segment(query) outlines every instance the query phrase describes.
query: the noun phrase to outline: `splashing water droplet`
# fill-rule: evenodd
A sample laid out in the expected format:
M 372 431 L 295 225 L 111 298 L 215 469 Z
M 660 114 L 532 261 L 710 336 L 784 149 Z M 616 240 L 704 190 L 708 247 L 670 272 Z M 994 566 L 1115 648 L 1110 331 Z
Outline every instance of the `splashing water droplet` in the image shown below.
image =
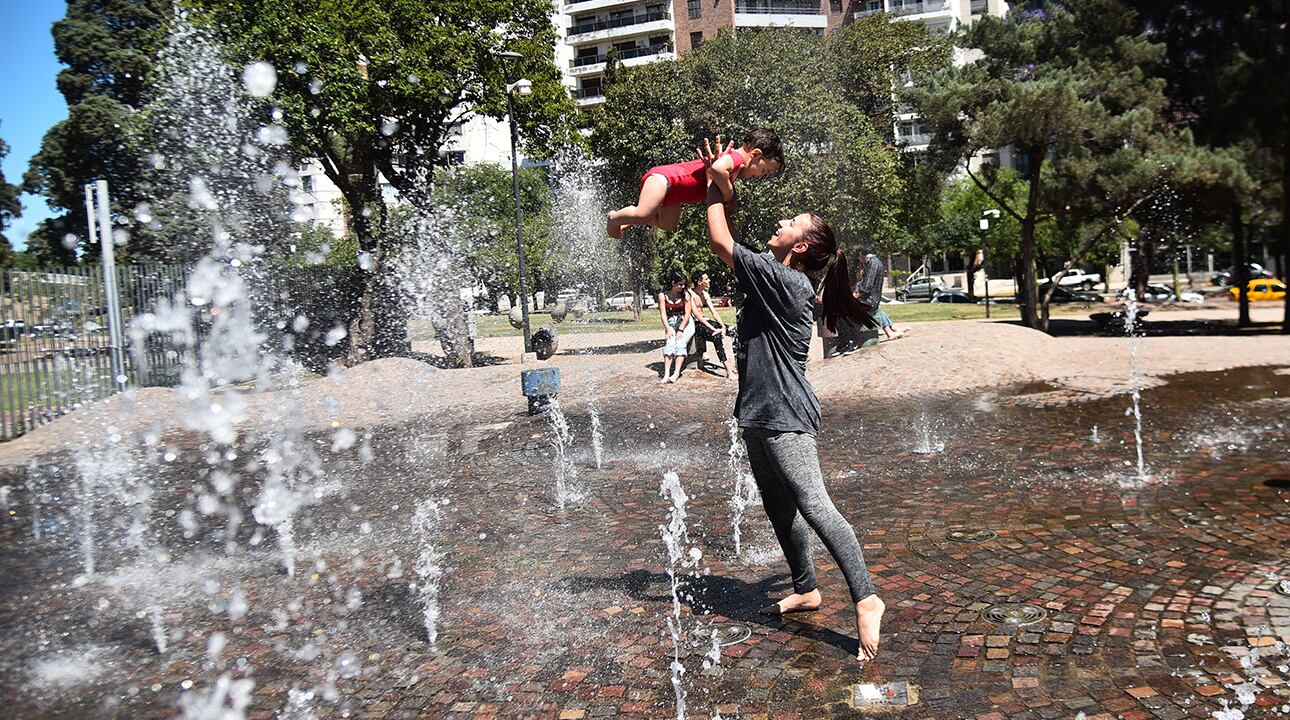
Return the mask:
M 277 73 L 273 65 L 264 61 L 258 61 L 246 65 L 243 71 L 243 85 L 247 92 L 254 97 L 266 97 L 272 93 L 276 87 L 277 81 Z

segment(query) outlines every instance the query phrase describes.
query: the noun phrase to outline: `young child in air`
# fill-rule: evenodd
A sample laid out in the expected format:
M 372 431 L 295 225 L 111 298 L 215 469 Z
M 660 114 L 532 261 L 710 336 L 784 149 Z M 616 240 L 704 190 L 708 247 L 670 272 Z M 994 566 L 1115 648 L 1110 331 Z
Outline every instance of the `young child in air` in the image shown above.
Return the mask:
M 625 227 L 633 225 L 648 225 L 670 232 L 677 228 L 681 205 L 703 203 L 707 195 L 708 175 L 702 160 L 658 166 L 650 169 L 643 175 L 637 203 L 608 214 L 607 232 L 610 237 L 620 238 Z M 784 162 L 782 143 L 777 135 L 769 129 L 755 129 L 745 135 L 740 148 L 721 155 L 712 166 L 714 181 L 728 203 L 734 198 L 733 181 L 747 177 L 761 177 L 780 170 Z

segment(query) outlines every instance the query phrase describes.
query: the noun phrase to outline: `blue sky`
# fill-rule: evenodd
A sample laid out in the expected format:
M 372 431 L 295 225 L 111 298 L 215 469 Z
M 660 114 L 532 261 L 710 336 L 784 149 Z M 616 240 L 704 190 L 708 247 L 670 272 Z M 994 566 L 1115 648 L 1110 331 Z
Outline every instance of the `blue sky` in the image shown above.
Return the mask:
M 5 82 L 0 94 L 0 136 L 10 145 L 10 154 L 2 161 L 6 182 L 20 184 L 31 156 L 38 151 L 42 137 L 49 127 L 66 117 L 66 105 L 56 86 L 56 77 L 61 67 L 55 56 L 50 29 L 52 23 L 65 15 L 66 3 L 60 0 L 0 0 L 0 25 L 3 29 L 3 40 L 0 44 L 0 66 L 5 68 Z M 39 196 L 22 195 L 23 213 L 4 233 L 18 250 L 24 248 L 27 235 L 39 222 L 52 214 Z

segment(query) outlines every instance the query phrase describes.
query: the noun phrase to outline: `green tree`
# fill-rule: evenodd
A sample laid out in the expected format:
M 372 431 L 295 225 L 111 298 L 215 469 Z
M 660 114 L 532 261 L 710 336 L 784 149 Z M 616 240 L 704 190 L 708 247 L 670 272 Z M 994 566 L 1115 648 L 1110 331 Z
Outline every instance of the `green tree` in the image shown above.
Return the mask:
M 435 200 L 437 206 L 451 213 L 452 231 L 459 239 L 461 257 L 469 277 L 485 286 L 494 300 L 506 294 L 516 304 L 519 296 L 514 200 L 511 169 L 490 164 L 442 168 L 436 173 Z M 552 193 L 543 168 L 530 167 L 520 169 L 520 194 L 525 242 L 526 282 L 530 289 L 540 288 L 543 277 L 549 269 L 548 254 L 552 233 Z
M 828 40 L 793 32 L 775 31 L 733 34 L 725 30 L 678 60 L 623 69 L 606 90 L 606 102 L 590 114 L 592 151 L 613 161 L 604 169 L 609 201 L 618 207 L 635 201 L 642 172 L 652 166 L 694 158 L 695 143 L 718 133 L 737 142 L 748 129 L 771 126 L 786 144 L 786 170 L 764 179 L 740 183 L 737 190 L 740 208 L 735 225 L 744 239 L 767 238 L 778 220 L 808 210 L 827 218 L 845 245 L 852 247 L 895 235 L 902 184 L 898 173 L 899 153 L 889 141 L 890 117 L 876 122 L 848 96 L 859 91 L 844 88 L 838 64 L 846 62 L 847 53 L 832 50 Z M 683 212 L 678 232 L 663 247 L 636 247 L 646 234 L 625 235 L 624 252 L 633 268 L 643 259 L 657 257 L 668 263 L 692 262 L 703 235 L 701 212 Z M 889 84 L 881 92 L 891 95 Z
M 1067 225 L 1058 232 L 1102 221 L 1079 245 L 1090 247 L 1162 190 L 1172 160 L 1189 147 L 1189 136 L 1172 131 L 1164 122 L 1164 81 L 1148 72 L 1162 57 L 1163 47 L 1134 32 L 1135 15 L 1113 0 L 1072 0 L 1063 4 L 1037 3 L 1030 9 L 1014 9 L 1005 17 L 983 17 L 957 36 L 956 45 L 981 55 L 975 62 L 941 71 L 910 91 L 910 96 L 934 132 L 934 155 L 960 162 L 990 148 L 1013 146 L 1028 184 L 1024 204 L 1008 202 L 994 192 L 991 175 L 967 166 L 968 174 L 1021 228 L 1020 288 L 1024 296 L 1022 322 L 1037 329 L 1047 328 L 1047 306 L 1056 282 L 1041 300 L 1038 290 L 1036 229 L 1045 218 L 1057 216 Z
M 1166 47 L 1163 69 L 1172 118 L 1193 130 L 1198 144 L 1217 151 L 1241 156 L 1240 173 L 1229 175 L 1230 183 L 1212 188 L 1200 204 L 1204 217 L 1191 213 L 1199 221 L 1227 225 L 1239 287 L 1243 287 L 1247 256 L 1246 237 L 1253 226 L 1280 240 L 1280 268 L 1285 268 L 1290 257 L 1290 228 L 1284 220 L 1290 213 L 1290 165 L 1287 161 L 1290 133 L 1285 118 L 1290 115 L 1290 95 L 1283 80 L 1290 72 L 1287 49 L 1290 44 L 1290 8 L 1281 0 L 1257 0 L 1235 3 L 1218 0 L 1130 0 L 1139 13 L 1142 30 Z M 1241 324 L 1249 323 L 1248 302 L 1241 294 Z M 1290 306 L 1288 302 L 1281 332 L 1290 333 Z
M 65 67 L 58 75 L 57 84 L 68 105 L 68 117 L 52 126 L 47 132 L 23 179 L 25 191 L 43 195 L 51 208 L 63 212 L 57 236 L 43 238 L 51 252 L 62 253 L 62 228 L 75 228 L 78 235 L 86 226 L 83 185 L 92 180 L 105 179 L 109 182 L 115 216 L 128 217 L 138 202 L 142 165 L 130 142 L 138 108 L 143 107 L 156 54 L 165 39 L 164 24 L 172 8 L 169 0 L 68 0 L 66 17 L 52 24 L 55 53 Z M 99 253 L 91 251 L 85 257 L 96 258 Z M 97 248 L 97 241 L 91 237 L 88 242 Z
M 76 252 L 78 237 L 68 223 L 68 216 L 59 216 L 45 219 L 38 223 L 27 238 L 27 254 L 34 258 L 39 266 L 69 266 L 76 265 L 78 260 Z
M 4 234 L 4 230 L 9 227 L 14 219 L 21 216 L 22 206 L 19 198 L 20 190 L 18 186 L 7 182 L 2 170 L 0 170 L 0 269 L 14 266 L 14 253 L 11 243 Z M 4 140 L 0 138 L 0 162 L 8 155 L 10 148 Z
M 532 94 L 515 98 L 515 115 L 530 153 L 542 151 L 566 136 L 565 118 L 572 106 L 550 51 L 557 38 L 547 0 L 427 3 L 420 0 L 284 2 L 198 0 L 227 32 L 236 56 L 244 62 L 267 61 L 277 67 L 278 81 L 272 99 L 281 108 L 294 150 L 302 156 L 318 158 L 328 176 L 344 195 L 364 277 L 364 293 L 350 335 L 356 360 L 407 352 L 406 317 L 388 260 L 403 239 L 387 231 L 388 208 L 378 178 L 386 178 L 406 202 L 426 213 L 433 211 L 431 184 L 434 169 L 444 163 L 439 154 L 453 122 L 470 112 L 500 119 L 506 112 L 505 86 L 508 77 L 532 80 Z M 517 51 L 524 56 L 508 68 L 497 51 Z M 464 329 L 464 315 L 459 308 L 449 314 Z M 465 350 L 455 360 L 470 362 Z

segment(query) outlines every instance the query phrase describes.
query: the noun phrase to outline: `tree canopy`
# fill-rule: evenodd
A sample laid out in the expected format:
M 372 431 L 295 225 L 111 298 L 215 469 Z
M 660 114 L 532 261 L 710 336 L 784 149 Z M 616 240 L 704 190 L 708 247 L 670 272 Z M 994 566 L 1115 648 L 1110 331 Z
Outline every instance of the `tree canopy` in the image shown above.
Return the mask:
M 592 149 L 600 157 L 613 158 L 605 171 L 615 206 L 634 202 L 642 173 L 651 166 L 693 159 L 696 142 L 719 133 L 737 143 L 747 130 L 766 126 L 776 131 L 786 145 L 786 169 L 765 179 L 740 182 L 737 191 L 741 209 L 735 219 L 743 238 L 757 242 L 770 235 L 779 219 L 809 210 L 827 219 L 845 246 L 881 243 L 897 234 L 903 183 L 899 150 L 892 141 L 891 94 L 905 61 L 929 66 L 948 61 L 948 52 L 927 49 L 937 45 L 926 27 L 876 18 L 843 29 L 826 38 L 784 31 L 721 33 L 676 61 L 617 70 L 606 88 L 606 102 L 590 114 Z M 661 267 L 694 262 L 706 249 L 701 213 L 686 209 L 679 231 L 660 240 L 657 253 Z
M 1020 284 L 1026 299 L 1022 309 L 1023 322 L 1035 328 L 1046 328 L 1046 311 L 1041 317 L 1036 272 L 1036 226 L 1046 217 L 1058 218 L 1069 233 L 1074 226 L 1102 222 L 1104 229 L 1085 234 L 1084 248 L 1162 191 L 1170 173 L 1186 165 L 1193 148 L 1190 135 L 1167 124 L 1164 80 L 1152 73 L 1163 57 L 1163 47 L 1136 31 L 1134 14 L 1114 0 L 1073 0 L 1062 3 L 1040 3 L 1010 11 L 1006 17 L 985 16 L 964 29 L 955 40 L 974 61 L 935 73 L 907 93 L 934 132 L 932 155 L 951 163 L 964 163 L 969 177 L 1021 226 Z M 992 191 L 998 177 L 995 167 L 970 160 L 984 151 L 1013 145 L 1028 185 L 1024 203 L 1010 201 Z
M 68 117 L 48 129 L 24 179 L 24 191 L 42 194 L 51 208 L 63 212 L 63 216 L 39 228 L 33 245 L 53 257 L 68 259 L 69 251 L 63 245 L 63 234 L 86 232 L 83 185 L 95 179 L 108 180 L 116 215 L 128 215 L 138 201 L 142 164 L 130 143 L 137 111 L 145 102 L 155 58 L 166 37 L 165 25 L 173 5 L 167 0 L 68 0 L 66 17 L 54 23 L 52 29 L 56 56 L 65 67 L 57 77 L 58 88 L 68 104 Z
M 572 106 L 551 52 L 557 37 L 547 0 L 427 3 L 422 0 L 329 0 L 266 3 L 255 0 L 198 0 L 223 32 L 241 63 L 268 62 L 276 69 L 277 83 L 270 99 L 279 106 L 292 149 L 301 156 L 318 158 L 326 174 L 343 194 L 357 244 L 365 288 L 359 316 L 350 332 L 357 359 L 407 352 L 406 319 L 387 260 L 408 235 L 387 232 L 388 205 L 379 178 L 387 180 L 405 201 L 427 213 L 433 211 L 433 169 L 446 164 L 439 154 L 453 123 L 471 113 L 500 119 L 507 111 L 506 83 L 521 76 L 533 82 L 531 95 L 515 97 L 515 118 L 530 153 L 538 153 L 574 135 L 564 121 Z M 461 308 L 448 308 L 443 314 L 458 325 L 440 336 L 465 331 Z M 501 51 L 519 52 L 523 57 L 510 62 L 497 54 Z
M 14 219 L 21 216 L 22 206 L 19 199 L 20 187 L 7 182 L 2 170 L 0 170 L 0 268 L 6 268 L 12 266 L 14 259 L 14 253 L 11 243 L 4 234 L 4 230 L 9 227 Z M 0 138 L 0 162 L 8 155 L 10 148 L 4 140 Z

